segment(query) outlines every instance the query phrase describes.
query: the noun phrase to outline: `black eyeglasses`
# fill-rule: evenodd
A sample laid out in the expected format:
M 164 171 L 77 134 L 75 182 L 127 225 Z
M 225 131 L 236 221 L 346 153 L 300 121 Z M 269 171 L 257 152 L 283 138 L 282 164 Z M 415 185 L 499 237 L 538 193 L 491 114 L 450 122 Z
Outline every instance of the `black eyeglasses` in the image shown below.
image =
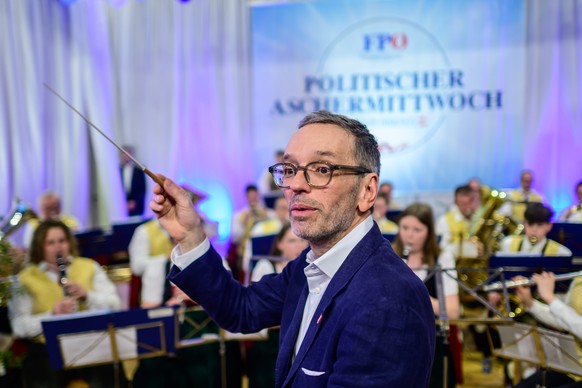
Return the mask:
M 290 163 L 280 163 L 269 167 L 269 171 L 273 176 L 276 185 L 281 188 L 289 188 L 293 179 L 297 174 L 299 170 L 303 170 L 307 183 L 312 187 L 317 188 L 321 188 L 326 186 L 330 183 L 335 171 L 342 171 L 342 174 L 355 174 L 355 175 L 371 173 L 369 169 L 357 166 L 337 165 L 321 161 L 310 163 L 303 167 Z

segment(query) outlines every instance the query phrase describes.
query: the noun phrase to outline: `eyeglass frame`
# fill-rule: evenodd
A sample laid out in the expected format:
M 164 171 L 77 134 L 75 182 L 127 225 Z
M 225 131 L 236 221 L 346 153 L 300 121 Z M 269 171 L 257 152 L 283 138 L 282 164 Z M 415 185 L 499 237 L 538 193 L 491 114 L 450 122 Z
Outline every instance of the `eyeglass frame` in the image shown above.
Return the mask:
M 295 171 L 293 178 L 295 178 L 301 169 L 304 173 L 305 180 L 311 188 L 322 188 L 327 186 L 330 184 L 335 172 L 341 170 L 348 172 L 348 171 L 355 175 L 367 174 L 374 172 L 364 167 L 360 166 L 339 165 L 324 161 L 313 161 L 304 166 L 300 166 L 293 163 L 287 162 L 278 163 L 269 167 L 268 170 L 273 177 L 275 183 L 278 187 L 283 189 L 290 188 L 291 185 L 285 186 L 280 186 L 275 178 L 274 171 L 277 166 L 292 166 Z M 311 183 L 307 167 L 313 164 L 324 164 L 330 168 L 330 173 L 328 182 L 323 185 L 315 185 Z M 350 175 L 348 174 L 339 174 L 342 175 Z

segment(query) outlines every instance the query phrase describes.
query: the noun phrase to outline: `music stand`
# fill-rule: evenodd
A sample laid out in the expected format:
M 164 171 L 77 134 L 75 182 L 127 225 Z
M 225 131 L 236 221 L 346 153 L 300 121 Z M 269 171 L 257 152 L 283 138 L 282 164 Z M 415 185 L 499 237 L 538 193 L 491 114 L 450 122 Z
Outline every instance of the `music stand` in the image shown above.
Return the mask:
M 252 255 L 266 255 L 270 254 L 270 252 L 277 234 L 268 235 L 253 237 L 251 237 L 251 249 Z
M 573 336 L 525 324 L 516 323 L 510 326 L 497 325 L 493 324 L 499 332 L 502 347 L 495 349 L 489 336 L 490 345 L 495 356 L 518 361 L 524 361 L 541 367 L 543 372 L 542 379 L 545 380 L 545 371 L 550 370 L 582 376 L 582 365 L 579 364 L 576 346 L 576 341 Z M 542 381 L 542 386 L 545 386 L 545 381 Z
M 91 311 L 51 317 L 41 322 L 51 365 L 54 370 L 79 368 L 113 363 L 116 374 L 116 384 L 118 385 L 119 362 L 123 360 L 130 360 L 156 356 L 174 352 L 175 348 L 173 341 L 166 340 L 174 338 L 174 308 L 166 307 L 154 309 L 138 309 L 118 312 L 104 311 Z
M 112 255 L 111 234 L 107 234 L 102 228 L 95 228 L 79 232 L 74 233 L 75 238 L 76 238 L 81 256 L 91 258 L 95 260 L 101 265 L 105 265 L 109 264 Z
M 122 262 L 127 262 L 129 258 L 128 248 L 136 228 L 150 219 L 135 218 L 131 218 L 126 222 L 113 224 L 112 227 L 111 244 L 112 260 L 117 263 Z

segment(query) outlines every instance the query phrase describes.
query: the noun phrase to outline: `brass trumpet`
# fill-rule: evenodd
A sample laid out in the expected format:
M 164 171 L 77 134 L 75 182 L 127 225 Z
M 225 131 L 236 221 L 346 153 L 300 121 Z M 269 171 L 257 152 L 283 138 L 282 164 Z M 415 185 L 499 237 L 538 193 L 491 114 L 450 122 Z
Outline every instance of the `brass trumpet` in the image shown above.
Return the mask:
M 486 292 L 502 290 L 504 288 L 508 289 L 513 288 L 520 286 L 530 286 L 536 283 L 532 278 L 526 278 L 528 279 L 516 280 L 510 280 L 503 282 L 499 281 L 484 286 L 482 290 Z M 570 280 L 578 276 L 582 276 L 582 269 L 581 271 L 577 271 L 563 274 L 555 275 L 555 282 Z
M 18 198 L 15 198 L 13 202 L 13 207 L 9 216 L 6 217 L 0 224 L 0 241 L 7 237 L 21 227 L 27 221 L 34 218 L 38 218 L 36 214 L 25 202 Z

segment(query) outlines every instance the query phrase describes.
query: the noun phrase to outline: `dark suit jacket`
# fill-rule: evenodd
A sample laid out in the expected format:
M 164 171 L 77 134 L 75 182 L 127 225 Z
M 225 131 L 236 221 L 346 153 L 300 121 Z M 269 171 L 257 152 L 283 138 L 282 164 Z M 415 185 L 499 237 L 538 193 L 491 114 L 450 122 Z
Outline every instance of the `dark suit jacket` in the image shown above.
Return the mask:
M 354 248 L 331 281 L 318 306 L 299 351 L 293 362 L 293 353 L 308 291 L 304 273 L 306 250 L 279 275 L 269 275 L 248 287 L 243 287 L 223 268 L 220 257 L 213 248 L 182 271 L 173 266 L 168 278 L 204 307 L 217 323 L 231 332 L 255 332 L 266 327 L 281 325 L 280 348 L 276 371 L 277 386 L 312 387 L 344 386 L 348 387 L 423 387 L 428 384 L 433 356 L 435 339 L 435 320 L 426 287 L 396 254 L 375 224 L 372 229 Z
M 128 216 L 143 215 L 144 211 L 144 203 L 146 191 L 146 184 L 145 173 L 139 168 L 134 166 L 132 172 L 131 187 L 130 185 L 129 191 L 124 187 L 126 195 L 126 201 L 132 200 L 136 201 L 136 208 L 131 211 L 128 211 Z M 123 183 L 123 167 L 119 170 L 121 171 L 122 181 Z

